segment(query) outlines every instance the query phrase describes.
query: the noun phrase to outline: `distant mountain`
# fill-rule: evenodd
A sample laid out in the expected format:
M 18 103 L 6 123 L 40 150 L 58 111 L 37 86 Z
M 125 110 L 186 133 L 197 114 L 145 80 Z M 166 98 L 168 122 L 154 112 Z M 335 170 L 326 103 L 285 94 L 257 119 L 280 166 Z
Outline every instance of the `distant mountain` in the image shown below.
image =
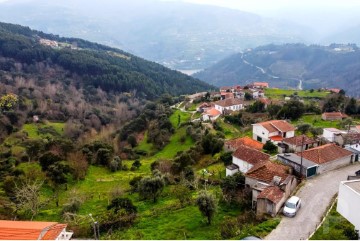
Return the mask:
M 218 7 L 185 3 L 177 1 L 135 0 L 109 0 L 105 1 L 95 0 L 89 1 L 83 0 L 61 1 L 33 0 L 12 0 L 0 4 L 0 21 L 4 21 L 26 25 L 39 30 L 56 34 L 81 38 L 120 48 L 142 57 L 146 58 L 176 69 L 202 69 L 213 64 L 229 55 L 247 48 L 251 48 L 261 45 L 273 43 L 305 42 L 304 37 L 311 35 L 309 29 L 289 22 L 265 18 L 250 13 Z
M 194 75 L 196 77 L 207 82 L 218 86 L 240 84 L 242 85 L 256 81 L 268 81 L 272 87 L 285 88 L 302 88 L 306 89 L 328 87 L 345 89 L 348 94 L 355 96 L 360 96 L 360 49 L 355 45 L 347 45 L 333 44 L 327 47 L 314 45 L 309 46 L 301 44 L 288 44 L 284 45 L 269 45 L 257 48 L 233 55 L 225 59 L 205 70 Z
M 33 78 L 38 79 L 44 82 L 57 81 L 67 84 L 74 82 L 77 88 L 93 89 L 100 87 L 103 91 L 115 93 L 131 92 L 136 93 L 137 97 L 148 99 L 154 99 L 164 94 L 178 95 L 182 94 L 193 93 L 210 89 L 210 85 L 174 70 L 169 69 L 156 63 L 148 61 L 117 49 L 79 39 L 71 38 L 63 38 L 53 35 L 31 30 L 30 28 L 11 24 L 0 23 L 0 73 L 4 76 L 7 74 L 29 75 Z M 46 76 L 44 69 L 52 69 L 52 77 Z M 1 78 L 2 81 L 7 78 Z
M 360 45 L 360 25 L 353 27 L 344 30 L 344 29 L 327 37 L 323 39 L 323 42 L 332 43 L 342 43 L 346 44 L 349 43 L 353 43 L 359 45 Z

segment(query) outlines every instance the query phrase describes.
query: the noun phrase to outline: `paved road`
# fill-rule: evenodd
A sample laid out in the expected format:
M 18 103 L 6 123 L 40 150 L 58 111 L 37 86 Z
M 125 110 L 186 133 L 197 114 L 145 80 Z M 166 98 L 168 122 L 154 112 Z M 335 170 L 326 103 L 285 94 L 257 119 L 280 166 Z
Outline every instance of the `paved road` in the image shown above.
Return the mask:
M 330 203 L 333 197 L 338 191 L 340 181 L 347 180 L 347 175 L 354 175 L 354 172 L 360 169 L 360 164 L 358 163 L 333 171 L 328 172 L 313 178 L 306 181 L 304 186 L 300 188 L 296 195 L 302 199 L 302 203 L 301 208 L 298 213 L 294 218 L 283 217 L 280 223 L 265 239 L 272 240 L 293 240 L 308 239 L 310 234 L 315 230 L 316 226 L 320 223 L 322 218 L 326 211 L 326 209 Z

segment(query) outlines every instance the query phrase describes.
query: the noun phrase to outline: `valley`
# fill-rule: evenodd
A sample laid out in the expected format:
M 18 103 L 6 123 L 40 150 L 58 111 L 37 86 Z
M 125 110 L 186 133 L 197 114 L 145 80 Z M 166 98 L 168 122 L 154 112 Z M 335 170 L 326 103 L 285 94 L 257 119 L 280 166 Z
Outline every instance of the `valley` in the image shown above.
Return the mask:
M 347 179 L 359 184 L 360 126 L 360 53 L 356 34 L 351 34 L 352 29 L 357 29 L 357 20 L 346 24 L 341 37 L 334 25 L 317 32 L 325 22 L 309 25 L 314 15 L 303 21 L 290 21 L 298 16 L 280 18 L 295 11 L 289 6 L 272 11 L 272 17 L 220 6 L 199 4 L 194 0 L 175 1 L 147 0 L 72 1 L 20 0 L 0 0 L 0 20 L 12 23 L 0 22 L 0 239 L 45 240 L 228 240 L 286 238 L 311 239 L 355 239 L 358 235 L 356 224 L 341 211 L 345 198 L 340 191 L 337 202 L 334 197 Z M 291 208 L 288 201 L 295 195 L 299 201 Z M 339 39 L 339 43 L 327 44 L 326 38 Z M 351 20 L 360 5 L 346 19 Z M 328 223 L 335 217 L 339 224 Z M 350 45 L 343 39 L 355 39 Z

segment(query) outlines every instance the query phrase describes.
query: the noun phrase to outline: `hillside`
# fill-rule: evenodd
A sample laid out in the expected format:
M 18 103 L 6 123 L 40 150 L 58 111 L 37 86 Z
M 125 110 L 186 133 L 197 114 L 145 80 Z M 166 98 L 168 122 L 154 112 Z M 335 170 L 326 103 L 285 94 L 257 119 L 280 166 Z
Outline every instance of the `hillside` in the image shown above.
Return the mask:
M 151 1 L 147 0 L 125 1 L 107 1 L 105 6 L 103 1 L 96 0 L 92 1 L 76 0 L 70 2 L 58 1 L 31 0 L 25 1 L 13 0 L 0 4 L 0 21 L 9 22 L 26 25 L 47 32 L 59 34 L 63 36 L 73 36 L 121 48 L 137 55 L 175 69 L 202 69 L 237 51 L 266 44 L 273 43 L 304 42 L 303 36 L 311 36 L 309 29 L 286 21 L 271 19 L 254 14 L 246 12 L 218 7 L 192 4 L 179 1 Z
M 233 55 L 225 59 L 205 70 L 194 75 L 194 76 L 214 85 L 221 86 L 240 84 L 242 85 L 256 81 L 264 81 L 269 82 L 271 87 L 286 88 L 291 88 L 295 89 L 300 87 L 304 89 L 331 88 L 342 88 L 350 95 L 355 96 L 359 96 L 360 84 L 360 51 L 356 45 L 338 45 L 334 44 L 327 47 L 314 45 L 309 46 L 301 44 L 287 44 L 285 45 L 269 45 L 257 48 Z M 301 80 L 303 83 L 299 86 Z
M 76 79 L 77 86 L 83 88 L 92 87 L 96 88 L 99 87 L 103 90 L 109 92 L 135 92 L 137 97 L 149 99 L 157 98 L 163 94 L 180 95 L 205 90 L 210 88 L 210 86 L 200 81 L 152 62 L 147 61 L 143 59 L 119 50 L 79 39 L 69 38 L 63 38 L 53 35 L 47 34 L 17 25 L 0 23 L 0 57 L 2 57 L 0 67 L 3 77 L 5 73 L 15 73 L 25 75 L 40 75 L 39 78 L 48 81 L 45 76 L 41 75 L 41 71 L 48 68 L 56 69 L 69 79 Z M 57 78 L 57 81 L 61 82 L 65 81 L 64 78 Z M 45 66 L 40 69 L 39 65 Z

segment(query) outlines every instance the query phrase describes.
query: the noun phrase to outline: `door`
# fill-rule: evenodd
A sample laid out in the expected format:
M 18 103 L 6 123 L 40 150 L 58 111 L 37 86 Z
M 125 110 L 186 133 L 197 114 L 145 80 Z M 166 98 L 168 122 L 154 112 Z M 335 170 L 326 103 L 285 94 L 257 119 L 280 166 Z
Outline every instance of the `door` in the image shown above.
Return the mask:
M 309 168 L 308 167 L 306 177 L 310 177 L 316 175 L 317 171 L 317 166 L 314 166 Z

